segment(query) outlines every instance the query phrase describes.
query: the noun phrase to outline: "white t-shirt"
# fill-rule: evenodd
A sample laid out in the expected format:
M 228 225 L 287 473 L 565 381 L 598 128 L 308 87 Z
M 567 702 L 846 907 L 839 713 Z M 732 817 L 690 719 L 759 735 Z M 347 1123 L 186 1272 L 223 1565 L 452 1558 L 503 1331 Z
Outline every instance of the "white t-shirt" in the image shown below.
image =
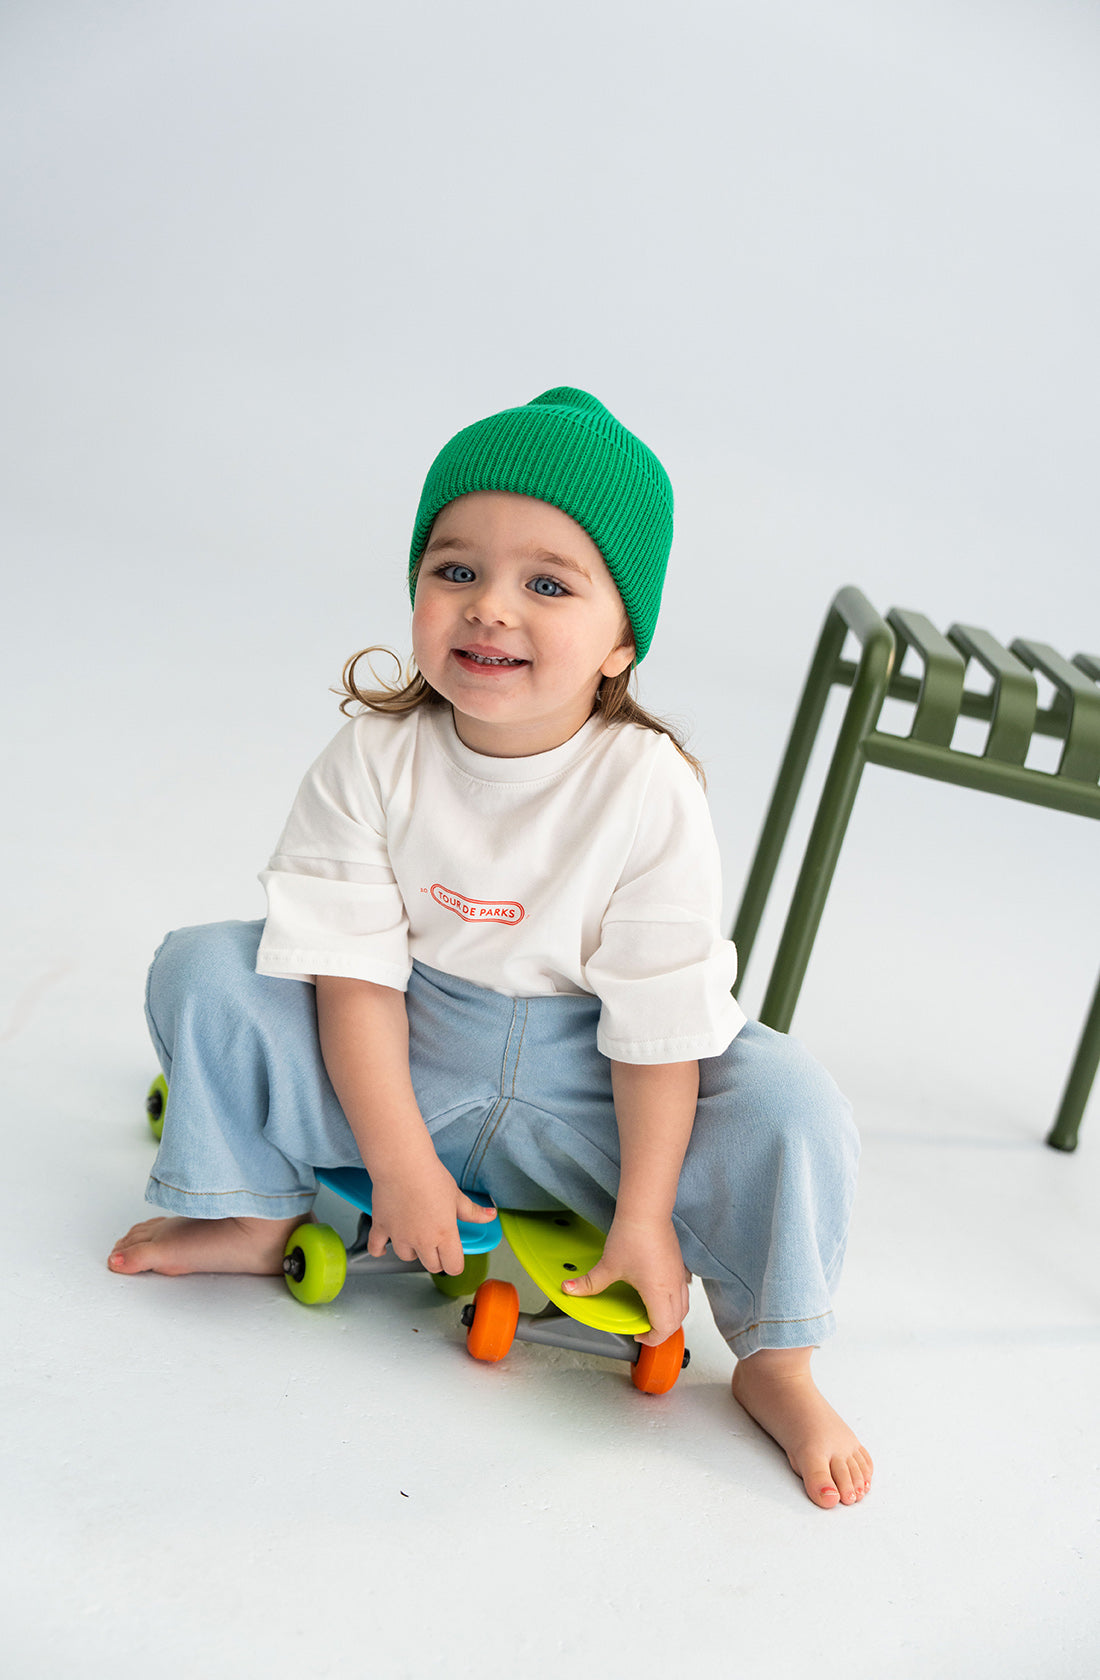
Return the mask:
M 309 980 L 318 974 L 348 976 L 405 989 L 414 960 L 508 996 L 596 994 L 602 1003 L 596 1044 L 608 1058 L 640 1064 L 690 1060 L 722 1054 L 745 1021 L 730 991 L 737 970 L 734 946 L 720 934 L 720 861 L 706 800 L 693 774 L 667 737 L 634 724 L 608 726 L 597 715 L 561 747 L 528 758 L 494 758 L 471 751 L 457 736 L 450 707 L 423 707 L 402 716 L 367 711 L 346 724 L 307 772 L 263 881 L 269 913 L 257 960 L 259 974 Z

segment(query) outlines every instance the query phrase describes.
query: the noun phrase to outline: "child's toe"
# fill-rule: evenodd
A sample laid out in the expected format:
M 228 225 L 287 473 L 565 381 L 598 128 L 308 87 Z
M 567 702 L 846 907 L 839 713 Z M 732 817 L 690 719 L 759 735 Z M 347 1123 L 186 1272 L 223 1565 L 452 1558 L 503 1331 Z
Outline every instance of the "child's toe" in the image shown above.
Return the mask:
M 117 1240 L 112 1251 L 114 1253 L 127 1249 L 146 1240 L 155 1226 L 162 1224 L 163 1220 L 155 1219 L 138 1223 Z
M 840 1502 L 840 1494 L 827 1459 L 813 1462 L 803 1475 L 804 1485 L 809 1498 L 816 1504 L 823 1508 L 832 1508 Z
M 866 1454 L 858 1449 L 849 1459 L 850 1470 L 854 1486 L 862 1498 L 869 1491 L 871 1483 L 872 1466 Z
M 831 1466 L 842 1504 L 849 1505 L 860 1502 L 866 1490 L 866 1479 L 854 1453 L 834 1458 Z
M 119 1244 L 108 1258 L 108 1265 L 111 1270 L 119 1273 L 132 1274 L 152 1268 L 151 1256 L 153 1252 L 153 1246 L 149 1241 L 132 1240 L 128 1237 Z

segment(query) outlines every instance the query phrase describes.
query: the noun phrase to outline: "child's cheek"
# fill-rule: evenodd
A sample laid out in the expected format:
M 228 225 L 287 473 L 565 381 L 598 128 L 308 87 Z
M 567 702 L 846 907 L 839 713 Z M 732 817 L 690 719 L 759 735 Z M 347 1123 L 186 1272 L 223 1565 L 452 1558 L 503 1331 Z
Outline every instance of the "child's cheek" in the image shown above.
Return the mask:
M 439 614 L 434 603 L 419 589 L 412 616 L 412 637 L 413 651 L 419 663 L 421 654 L 430 657 L 434 642 L 438 640 L 439 632 Z

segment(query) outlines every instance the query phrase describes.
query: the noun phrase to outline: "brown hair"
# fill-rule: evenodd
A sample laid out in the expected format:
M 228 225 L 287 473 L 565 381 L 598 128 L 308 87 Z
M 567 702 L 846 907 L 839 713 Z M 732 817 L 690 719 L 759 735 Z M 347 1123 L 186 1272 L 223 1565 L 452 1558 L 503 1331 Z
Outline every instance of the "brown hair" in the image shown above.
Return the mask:
M 370 646 L 351 656 L 343 667 L 341 688 L 331 692 L 341 695 L 340 710 L 347 716 L 352 716 L 351 706 L 394 714 L 408 713 L 423 705 L 436 706 L 445 704 L 443 697 L 426 681 L 411 658 L 403 670 L 398 655 L 384 646 Z M 599 712 L 608 723 L 630 723 L 668 736 L 705 788 L 706 780 L 701 764 L 686 748 L 678 732 L 669 724 L 644 710 L 630 691 L 635 674 L 632 665 L 616 676 L 602 679 L 595 697 L 593 713 Z M 384 653 L 397 667 L 395 682 L 387 683 L 370 667 L 379 688 L 361 688 L 356 680 L 355 671 L 360 660 L 376 653 Z

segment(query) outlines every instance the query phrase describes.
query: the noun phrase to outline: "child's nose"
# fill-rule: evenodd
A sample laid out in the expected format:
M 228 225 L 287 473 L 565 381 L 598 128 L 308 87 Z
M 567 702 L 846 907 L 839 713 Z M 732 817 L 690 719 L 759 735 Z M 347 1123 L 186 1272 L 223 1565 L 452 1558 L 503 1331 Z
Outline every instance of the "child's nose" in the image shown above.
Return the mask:
M 487 581 L 474 595 L 467 607 L 467 617 L 482 623 L 507 623 L 513 615 L 513 611 L 508 602 L 507 593 L 500 585 Z

